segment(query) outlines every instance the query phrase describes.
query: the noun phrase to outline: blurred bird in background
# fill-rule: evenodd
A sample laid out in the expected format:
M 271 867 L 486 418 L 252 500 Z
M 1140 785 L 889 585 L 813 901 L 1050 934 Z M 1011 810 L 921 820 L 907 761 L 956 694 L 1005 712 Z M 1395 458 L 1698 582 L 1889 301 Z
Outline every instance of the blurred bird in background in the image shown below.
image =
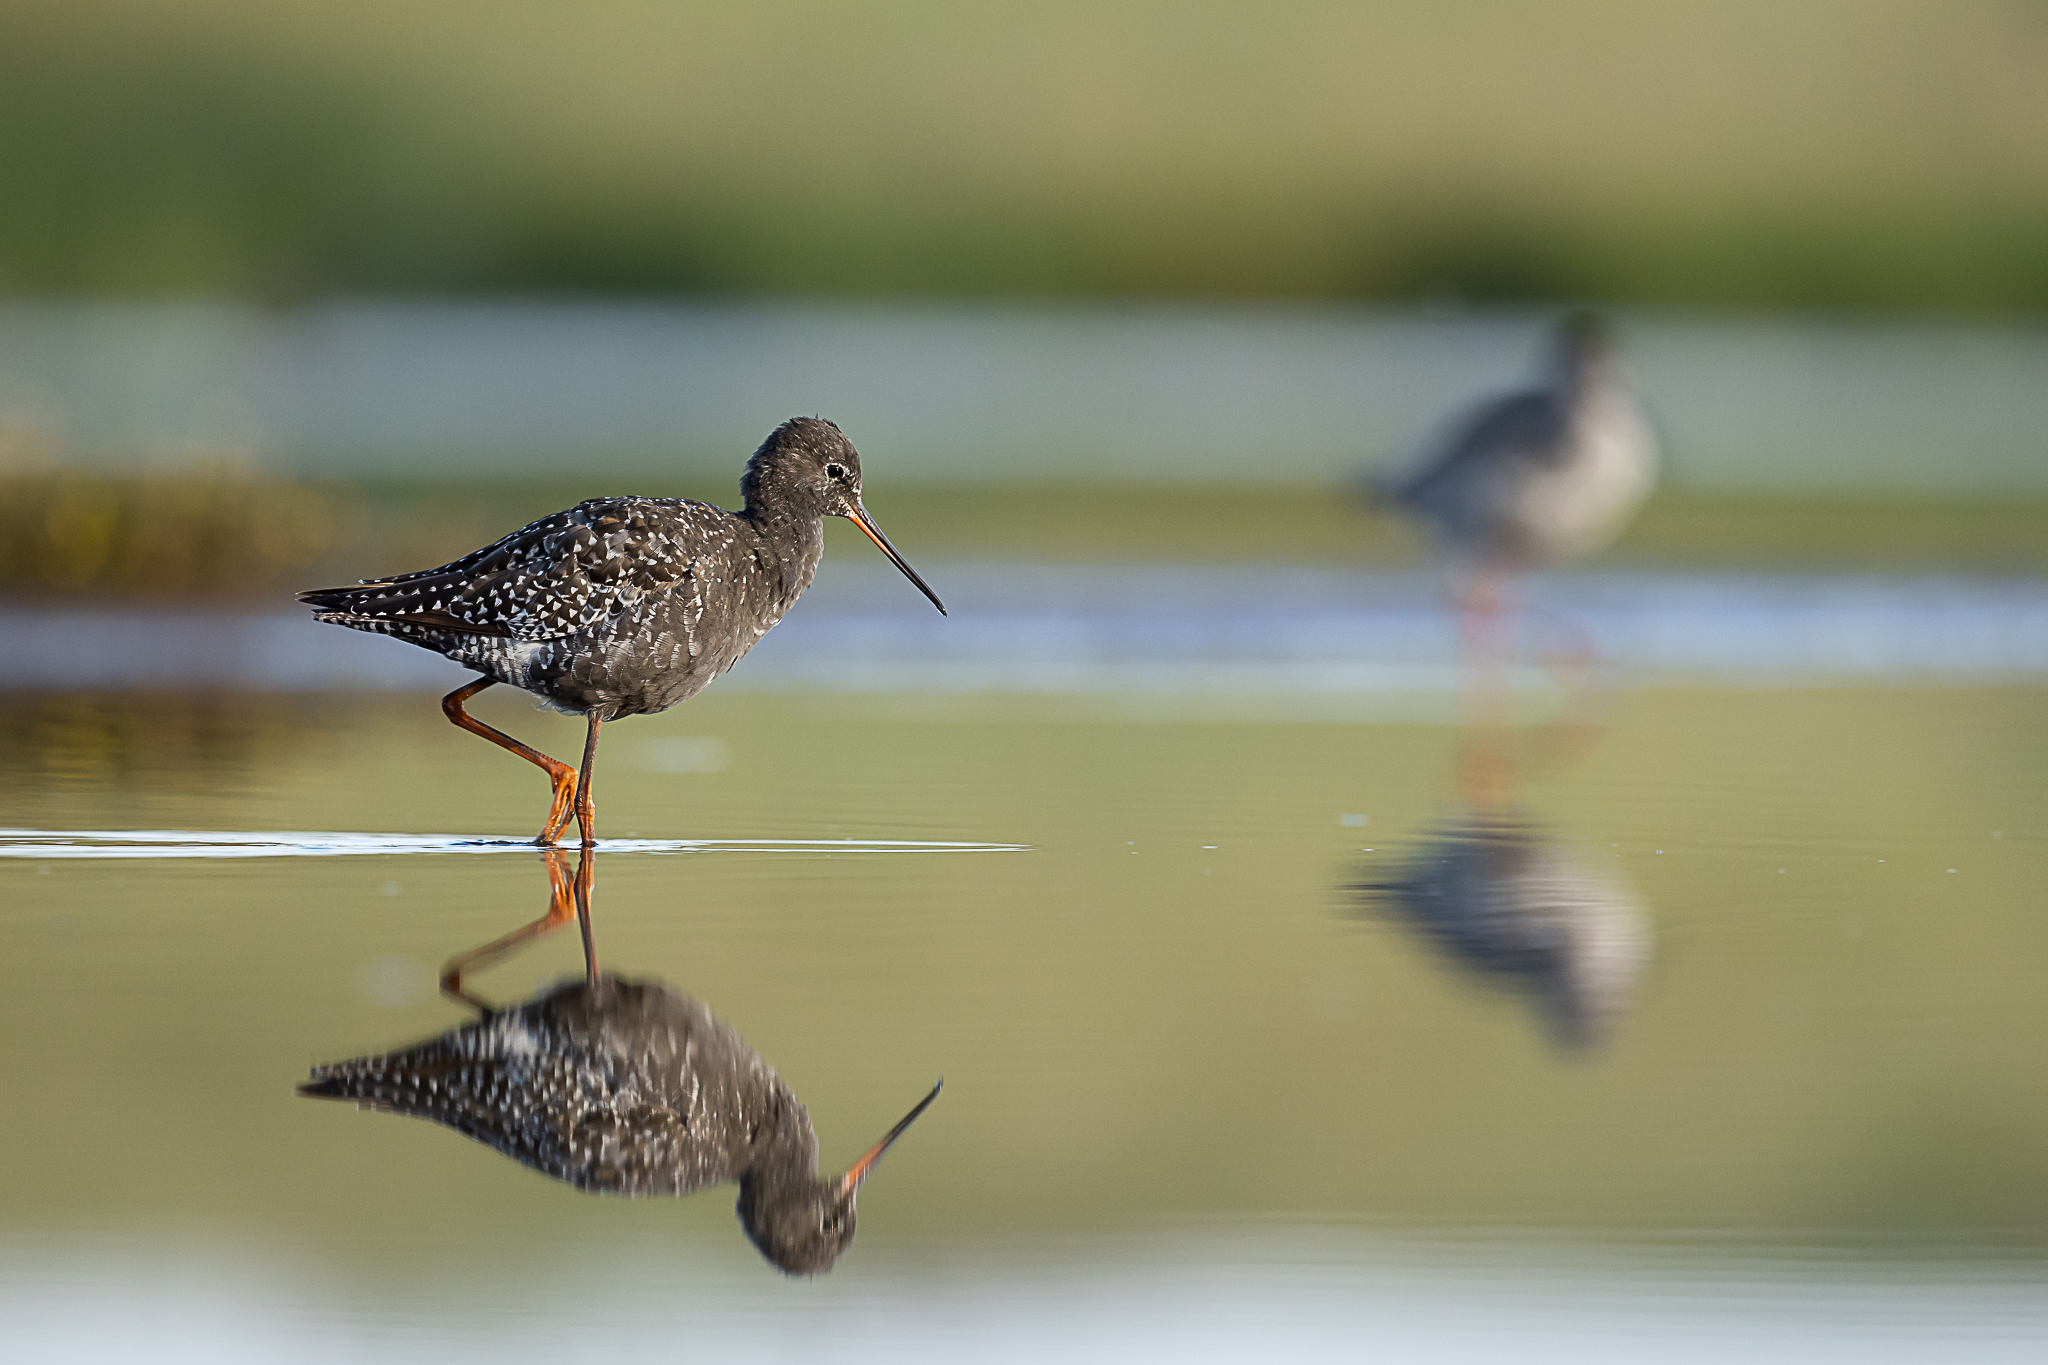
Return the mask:
M 1471 627 L 1489 630 L 1506 607 L 1506 582 L 1513 576 L 1590 554 L 1614 540 L 1655 487 L 1659 458 L 1655 433 L 1635 393 L 1606 319 L 1578 310 L 1557 322 L 1541 383 L 1484 400 L 1451 423 L 1407 473 L 1374 491 L 1427 525 L 1452 559 L 1454 591 Z

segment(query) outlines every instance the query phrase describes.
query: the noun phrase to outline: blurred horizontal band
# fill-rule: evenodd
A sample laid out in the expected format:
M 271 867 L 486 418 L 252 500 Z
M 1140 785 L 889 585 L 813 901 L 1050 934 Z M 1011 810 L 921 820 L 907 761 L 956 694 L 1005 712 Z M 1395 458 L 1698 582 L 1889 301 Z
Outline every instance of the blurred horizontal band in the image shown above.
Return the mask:
M 1458 686 L 1455 622 L 1427 575 L 1242 568 L 1109 569 L 953 564 L 932 571 L 959 605 L 950 620 L 905 597 L 887 565 L 835 565 L 799 612 L 758 645 L 746 667 L 717 682 L 717 692 L 1091 695 L 1134 698 L 1342 698 L 1352 694 L 1449 696 Z M 1697 681 L 1751 685 L 1974 683 L 2048 680 L 2048 580 L 1983 578 L 1592 573 L 1558 576 L 1537 585 L 1514 684 L 1529 690 L 1557 685 L 1544 663 L 1582 629 L 1623 682 Z M 334 632 L 298 612 L 12 606 L 0 610 L 0 689 L 446 690 L 468 675 L 454 663 L 395 641 Z

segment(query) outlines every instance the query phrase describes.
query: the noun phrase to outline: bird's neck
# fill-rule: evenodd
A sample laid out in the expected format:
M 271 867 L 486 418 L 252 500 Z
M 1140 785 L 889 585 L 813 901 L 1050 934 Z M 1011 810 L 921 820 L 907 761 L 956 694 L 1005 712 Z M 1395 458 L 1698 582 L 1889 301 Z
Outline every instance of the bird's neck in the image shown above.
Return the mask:
M 779 503 L 757 504 L 750 502 L 742 515 L 752 524 L 760 538 L 759 550 L 764 563 L 772 563 L 780 570 L 788 597 L 792 599 L 809 585 L 822 558 L 823 542 L 823 518 L 820 512 Z
M 1627 393 L 1626 380 L 1619 363 L 1614 357 L 1606 355 L 1569 356 L 1559 368 L 1557 384 L 1570 401 L 1581 401 L 1595 399 L 1618 392 Z
M 745 1178 L 767 1188 L 784 1190 L 818 1183 L 816 1137 L 805 1107 L 776 1080 L 774 1086 L 766 1117 L 754 1141 Z

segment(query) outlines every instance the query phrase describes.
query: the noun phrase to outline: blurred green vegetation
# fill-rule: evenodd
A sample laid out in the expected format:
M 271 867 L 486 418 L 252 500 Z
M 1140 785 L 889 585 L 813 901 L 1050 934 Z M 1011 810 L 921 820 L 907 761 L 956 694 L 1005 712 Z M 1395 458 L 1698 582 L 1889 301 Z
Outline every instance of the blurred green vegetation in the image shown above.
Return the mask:
M 272 480 L 234 471 L 122 477 L 48 471 L 0 476 L 0 597 L 279 602 L 296 589 L 403 572 L 445 562 L 593 493 L 591 486 L 549 481 L 314 484 Z M 950 557 L 1035 562 L 1238 562 L 1395 568 L 1427 562 L 1429 547 L 1416 527 L 1344 490 L 1108 485 L 892 489 L 870 507 L 889 534 L 917 563 Z M 1652 501 L 1618 543 L 1592 562 L 1594 567 L 1998 573 L 2048 573 L 2048 501 L 2001 500 L 1737 498 L 1668 493 Z M 700 497 L 728 506 L 738 491 L 707 480 L 668 486 L 658 479 L 606 491 Z M 834 556 L 868 554 L 865 538 L 837 521 L 827 524 Z
M 898 545 L 929 554 L 1070 562 L 1261 562 L 1394 567 L 1425 562 L 1430 551 L 1423 533 L 1403 516 L 1366 503 L 1355 490 L 1130 486 L 891 490 L 871 507 Z M 1666 492 L 1652 500 L 1616 544 L 1588 563 L 1592 567 L 1989 572 L 2048 571 L 2048 502 L 2006 499 L 1736 497 Z M 862 544 L 856 532 L 838 527 L 838 544 Z
M 238 0 L 7 0 L 0 21 L 0 293 L 231 291 L 280 301 L 331 290 L 643 290 L 1512 300 L 1569 297 L 1646 303 L 2037 311 L 2048 307 L 2048 10 L 2007 0 L 1685 0 L 1649 7 L 1618 0 L 1229 4 L 1060 0 L 1020 7 L 812 0 L 744 7 L 651 0 L 600 0 L 568 10 L 539 0 L 366 0 L 344 7 Z
M 0 475 L 0 594 L 27 597 L 114 597 L 144 599 L 243 598 L 280 592 L 312 567 L 361 543 L 361 500 L 351 493 L 230 473 L 174 473 L 115 478 L 70 472 Z

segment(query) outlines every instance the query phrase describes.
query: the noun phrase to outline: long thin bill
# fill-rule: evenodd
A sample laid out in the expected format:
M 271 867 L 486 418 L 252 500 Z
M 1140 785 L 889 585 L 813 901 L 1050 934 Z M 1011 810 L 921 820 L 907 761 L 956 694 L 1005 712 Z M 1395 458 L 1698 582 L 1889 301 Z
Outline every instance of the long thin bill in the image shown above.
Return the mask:
M 842 1183 L 842 1193 L 850 1193 L 860 1185 L 876 1162 L 903 1133 L 936 1099 L 943 1087 L 943 1078 L 940 1079 L 926 1097 L 922 1100 L 847 1171 Z
M 942 615 L 947 615 L 946 609 L 941 601 L 876 526 L 863 507 L 855 506 L 848 515 L 850 520 L 863 531 L 905 576 L 927 596 Z

